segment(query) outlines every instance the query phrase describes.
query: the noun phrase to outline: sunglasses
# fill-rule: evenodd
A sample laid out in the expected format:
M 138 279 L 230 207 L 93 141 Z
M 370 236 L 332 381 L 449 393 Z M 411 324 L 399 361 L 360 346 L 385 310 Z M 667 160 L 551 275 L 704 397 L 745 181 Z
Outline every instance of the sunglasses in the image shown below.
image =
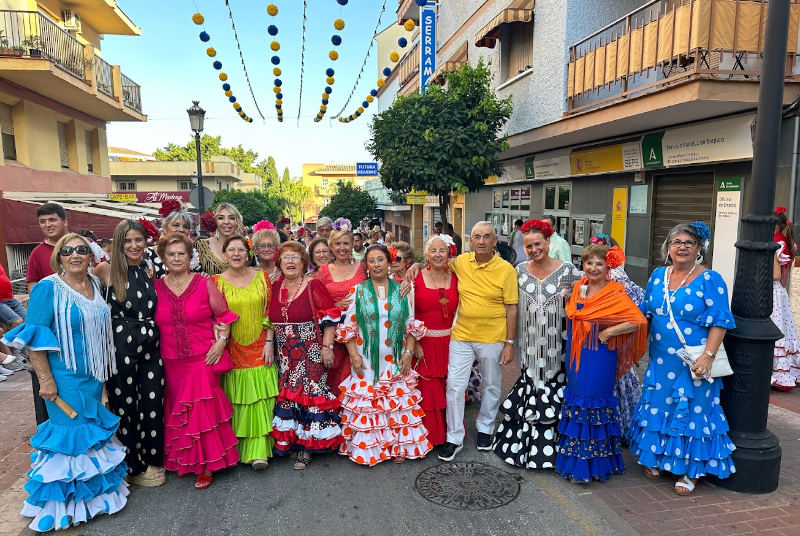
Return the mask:
M 74 246 L 64 246 L 60 248 L 59 253 L 60 256 L 71 256 L 75 252 L 82 256 L 90 255 L 91 251 L 90 247 L 85 245 Z

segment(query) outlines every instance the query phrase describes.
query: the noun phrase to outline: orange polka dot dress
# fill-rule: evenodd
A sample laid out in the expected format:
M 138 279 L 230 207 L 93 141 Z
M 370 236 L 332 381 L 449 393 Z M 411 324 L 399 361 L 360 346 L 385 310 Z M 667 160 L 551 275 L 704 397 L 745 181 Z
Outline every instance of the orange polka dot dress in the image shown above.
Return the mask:
M 345 455 L 358 464 L 373 466 L 391 457 L 422 458 L 433 448 L 427 437 L 428 432 L 423 423 L 424 412 L 420 405 L 422 397 L 418 388 L 419 375 L 413 369 L 405 377 L 399 373 L 399 356 L 395 359 L 392 341 L 388 340 L 388 330 L 392 322 L 402 321 L 399 307 L 392 307 L 390 301 L 378 299 L 378 316 L 374 321 L 374 330 L 379 339 L 380 360 L 378 370 L 373 370 L 371 361 L 365 357 L 363 374 L 359 376 L 352 372 L 340 385 L 342 409 L 341 423 L 345 443 L 340 446 L 339 453 Z M 337 341 L 344 343 L 355 338 L 359 355 L 365 356 L 364 334 L 359 332 L 355 299 L 348 309 L 344 320 L 337 330 Z M 406 323 L 405 334 L 411 333 L 417 341 L 424 336 L 426 329 L 421 321 L 414 320 L 413 304 L 409 302 L 409 313 Z M 354 292 L 359 292 L 360 287 L 373 284 L 369 280 L 355 287 Z

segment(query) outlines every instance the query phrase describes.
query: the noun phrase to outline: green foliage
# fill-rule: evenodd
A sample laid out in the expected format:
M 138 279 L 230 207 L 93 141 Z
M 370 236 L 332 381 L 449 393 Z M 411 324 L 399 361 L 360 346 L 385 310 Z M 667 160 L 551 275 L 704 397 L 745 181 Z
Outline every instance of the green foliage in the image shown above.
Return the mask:
M 372 218 L 376 207 L 375 199 L 362 188 L 354 185 L 350 182 L 339 181 L 337 184 L 337 193 L 332 196 L 328 205 L 320 211 L 319 216 L 326 216 L 334 219 L 342 217 L 349 219 L 357 227 L 363 218 Z
M 257 191 L 219 190 L 214 193 L 214 202 L 212 209 L 218 205 L 225 202 L 233 204 L 242 214 L 244 225 L 251 226 L 262 220 L 268 220 L 275 223 L 279 218 L 281 214 L 281 208 L 278 200 L 270 196 L 264 192 Z
M 384 185 L 397 192 L 406 193 L 413 189 L 422 190 L 439 197 L 444 219 L 451 192 L 474 192 L 480 189 L 488 177 L 502 174 L 503 168 L 497 159 L 497 154 L 509 148 L 505 136 L 499 136 L 512 111 L 511 98 L 498 100 L 493 92 L 491 73 L 482 60 L 474 67 L 466 63 L 456 71 L 444 73 L 447 87 L 431 84 L 424 93 L 415 92 L 407 96 L 400 96 L 389 109 L 373 116 L 370 128 L 372 137 L 365 148 L 381 163 L 380 175 Z
M 287 216 L 294 222 L 301 222 L 303 215 L 303 208 L 304 202 L 310 198 L 312 194 L 311 189 L 305 186 L 298 180 L 293 180 L 290 175 L 288 168 L 285 168 L 282 178 L 274 180 L 267 189 L 267 194 L 276 199 L 281 208 L 282 214 Z M 271 164 L 274 166 L 274 159 Z M 277 178 L 277 170 L 275 174 Z

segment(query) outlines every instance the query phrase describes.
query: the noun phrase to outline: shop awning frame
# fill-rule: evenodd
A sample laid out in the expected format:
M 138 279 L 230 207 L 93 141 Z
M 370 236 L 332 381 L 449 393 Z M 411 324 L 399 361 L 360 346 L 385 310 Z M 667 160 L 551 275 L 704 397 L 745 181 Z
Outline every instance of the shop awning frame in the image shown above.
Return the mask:
M 532 21 L 535 4 L 535 0 L 511 0 L 511 2 L 479 32 L 475 35 L 475 46 L 493 49 L 495 46 L 500 34 L 500 27 L 505 24 L 516 22 L 528 22 Z
M 442 79 L 445 72 L 451 72 L 460 68 L 463 64 L 468 62 L 468 42 L 464 41 L 462 45 L 443 63 L 432 73 L 429 79 L 432 83 L 437 82 Z

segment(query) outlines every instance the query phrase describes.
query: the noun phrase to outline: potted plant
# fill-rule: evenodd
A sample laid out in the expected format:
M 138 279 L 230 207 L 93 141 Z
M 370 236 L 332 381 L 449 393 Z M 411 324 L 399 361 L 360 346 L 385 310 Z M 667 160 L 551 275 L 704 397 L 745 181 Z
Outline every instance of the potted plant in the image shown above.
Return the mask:
M 9 47 L 10 43 L 3 30 L 0 30 L 0 56 L 22 56 L 22 50 L 18 47 Z
M 40 35 L 30 35 L 23 40 L 22 45 L 28 49 L 28 53 L 30 57 L 42 57 L 42 51 L 44 48 L 44 42 Z

